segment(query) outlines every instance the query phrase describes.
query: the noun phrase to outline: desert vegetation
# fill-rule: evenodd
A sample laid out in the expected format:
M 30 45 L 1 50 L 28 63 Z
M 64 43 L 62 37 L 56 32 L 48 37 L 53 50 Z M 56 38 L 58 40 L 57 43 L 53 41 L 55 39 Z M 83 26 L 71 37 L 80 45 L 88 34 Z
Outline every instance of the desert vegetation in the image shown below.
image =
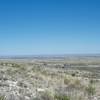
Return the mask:
M 1 59 L 0 62 L 0 100 L 100 100 L 100 57 L 78 57 L 74 56 L 76 57 L 67 57 L 59 58 L 61 57 L 53 58 L 44 58 L 18 59 Z

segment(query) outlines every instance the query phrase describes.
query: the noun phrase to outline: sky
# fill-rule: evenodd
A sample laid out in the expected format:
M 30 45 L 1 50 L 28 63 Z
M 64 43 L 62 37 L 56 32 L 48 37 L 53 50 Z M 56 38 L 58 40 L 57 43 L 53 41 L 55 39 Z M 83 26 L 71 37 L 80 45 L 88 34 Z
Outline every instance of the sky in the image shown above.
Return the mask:
M 83 54 L 100 53 L 100 0 L 0 0 L 0 55 L 32 55 L 51 54 Z

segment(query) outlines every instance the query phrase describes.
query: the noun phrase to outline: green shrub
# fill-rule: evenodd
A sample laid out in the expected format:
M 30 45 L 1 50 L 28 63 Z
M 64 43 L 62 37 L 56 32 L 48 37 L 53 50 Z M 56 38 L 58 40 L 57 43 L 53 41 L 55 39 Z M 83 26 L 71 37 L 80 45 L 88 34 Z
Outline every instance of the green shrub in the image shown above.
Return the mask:
M 45 91 L 47 92 L 42 93 L 41 98 L 41 100 L 54 100 L 53 96 L 49 91 Z
M 89 96 L 90 95 L 94 95 L 96 91 L 95 92 L 95 87 L 91 85 L 88 85 L 88 88 L 87 86 L 86 90 Z
M 74 73 L 72 73 L 72 76 L 75 77 L 77 75 Z
M 20 66 L 20 65 L 13 63 L 12 62 L 12 67 L 19 68 Z
M 6 96 L 0 96 L 0 100 L 6 100 L 5 97 Z
M 90 84 L 95 84 L 96 82 L 96 80 L 92 79 L 90 80 Z
M 70 97 L 63 95 L 55 95 L 54 99 L 55 97 L 55 100 L 70 100 Z

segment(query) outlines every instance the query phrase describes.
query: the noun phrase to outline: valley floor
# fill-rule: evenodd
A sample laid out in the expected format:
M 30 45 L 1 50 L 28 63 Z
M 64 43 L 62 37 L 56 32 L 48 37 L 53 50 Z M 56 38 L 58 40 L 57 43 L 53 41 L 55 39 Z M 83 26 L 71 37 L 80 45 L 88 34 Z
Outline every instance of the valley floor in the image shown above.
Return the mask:
M 59 58 L 37 59 L 1 59 L 0 62 L 0 100 L 100 100 L 100 57 L 67 57 L 57 59 Z

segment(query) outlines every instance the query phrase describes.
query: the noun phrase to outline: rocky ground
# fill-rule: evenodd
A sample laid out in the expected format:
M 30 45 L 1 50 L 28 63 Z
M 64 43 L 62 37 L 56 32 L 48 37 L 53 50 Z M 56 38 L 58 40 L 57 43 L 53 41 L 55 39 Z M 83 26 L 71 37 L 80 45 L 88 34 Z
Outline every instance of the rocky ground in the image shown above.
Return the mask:
M 41 58 L 41 59 L 2 59 L 0 61 L 0 100 L 100 100 L 100 57 L 72 57 L 68 58 L 63 58 L 57 59 L 59 58 L 45 59 Z

